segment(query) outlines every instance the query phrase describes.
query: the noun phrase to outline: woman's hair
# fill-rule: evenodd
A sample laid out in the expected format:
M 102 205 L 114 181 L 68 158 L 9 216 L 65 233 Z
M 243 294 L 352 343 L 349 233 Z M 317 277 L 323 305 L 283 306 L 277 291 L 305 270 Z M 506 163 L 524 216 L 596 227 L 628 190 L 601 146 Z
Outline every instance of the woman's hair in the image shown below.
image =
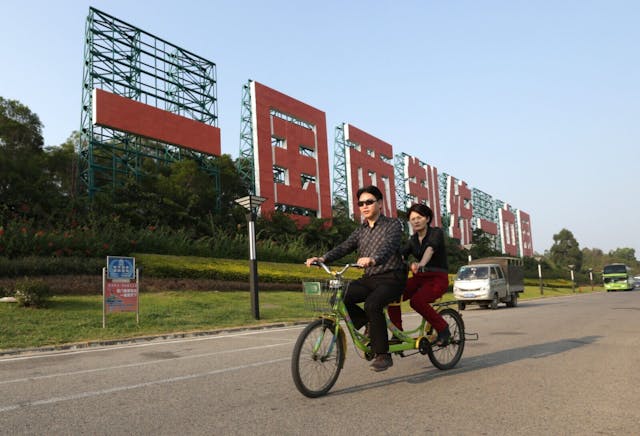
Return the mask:
M 373 185 L 372 185 L 360 188 L 357 192 L 356 198 L 359 198 L 361 194 L 365 192 L 370 194 L 374 196 L 377 200 L 381 200 L 383 197 L 382 192 L 375 186 Z
M 414 212 L 424 217 L 428 218 L 430 224 L 433 217 L 433 213 L 431 209 L 427 205 L 423 204 L 413 204 L 407 211 L 407 217 L 409 217 L 412 212 Z

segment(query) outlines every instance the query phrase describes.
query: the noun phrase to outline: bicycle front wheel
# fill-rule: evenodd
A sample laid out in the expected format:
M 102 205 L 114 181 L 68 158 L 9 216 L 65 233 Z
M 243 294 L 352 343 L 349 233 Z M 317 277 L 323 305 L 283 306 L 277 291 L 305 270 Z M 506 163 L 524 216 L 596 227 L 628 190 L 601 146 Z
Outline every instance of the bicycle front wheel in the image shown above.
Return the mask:
M 291 364 L 292 376 L 297 389 L 305 396 L 313 398 L 325 395 L 333 386 L 337 380 L 343 366 L 345 358 L 345 344 L 342 330 L 336 330 L 334 321 L 323 319 L 319 319 L 310 323 L 300 334 L 294 347 Z
M 433 344 L 427 349 L 427 353 L 430 360 L 435 367 L 441 370 L 445 370 L 453 368 L 458 362 L 463 354 L 465 342 L 465 333 L 464 324 L 462 318 L 458 312 L 450 308 L 447 308 L 439 312 L 447 323 L 451 333 L 451 337 L 449 343 L 443 346 Z

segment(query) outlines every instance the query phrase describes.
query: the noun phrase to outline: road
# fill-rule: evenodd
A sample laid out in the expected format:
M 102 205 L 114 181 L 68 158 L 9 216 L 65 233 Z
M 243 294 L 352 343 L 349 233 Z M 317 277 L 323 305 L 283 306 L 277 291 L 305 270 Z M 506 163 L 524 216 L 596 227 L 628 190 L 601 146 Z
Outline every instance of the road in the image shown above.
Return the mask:
M 468 332 L 477 332 L 480 340 L 467 343 L 463 359 L 453 371 L 439 371 L 423 356 L 395 357 L 393 367 L 382 373 L 371 372 L 350 343 L 344 370 L 329 396 L 308 400 L 297 391 L 290 376 L 290 355 L 301 326 L 236 332 L 211 336 L 59 352 L 0 357 L 0 434 L 21 434 L 288 435 L 407 435 L 426 434 L 487 435 L 589 434 L 608 435 L 637 434 L 640 416 L 640 291 L 610 293 L 578 294 L 574 296 L 522 301 L 516 309 L 502 306 L 496 311 L 470 308 L 462 312 Z

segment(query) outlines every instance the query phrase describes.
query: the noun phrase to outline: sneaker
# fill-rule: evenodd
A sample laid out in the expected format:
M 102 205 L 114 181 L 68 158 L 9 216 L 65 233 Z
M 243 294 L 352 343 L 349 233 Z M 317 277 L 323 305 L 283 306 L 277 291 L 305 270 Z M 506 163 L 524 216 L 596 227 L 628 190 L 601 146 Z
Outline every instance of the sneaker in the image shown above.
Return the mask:
M 442 347 L 449 345 L 451 339 L 451 335 L 448 325 L 445 329 L 440 332 L 438 332 L 438 336 L 435 345 Z
M 403 342 L 402 340 L 394 336 L 394 337 L 389 339 L 388 341 L 389 345 L 393 345 L 402 344 Z
M 376 372 L 384 371 L 393 365 L 393 361 L 389 353 L 385 353 L 381 354 L 377 354 L 373 361 L 370 365 L 370 369 Z

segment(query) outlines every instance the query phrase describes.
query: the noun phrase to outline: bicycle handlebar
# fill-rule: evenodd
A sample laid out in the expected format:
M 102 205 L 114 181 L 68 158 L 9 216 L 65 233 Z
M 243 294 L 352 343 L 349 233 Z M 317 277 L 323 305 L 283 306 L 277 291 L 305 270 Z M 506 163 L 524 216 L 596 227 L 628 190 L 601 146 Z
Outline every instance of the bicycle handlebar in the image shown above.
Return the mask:
M 320 267 L 324 269 L 328 274 L 333 275 L 341 275 L 345 272 L 350 268 L 353 267 L 358 268 L 362 268 L 361 266 L 356 263 L 349 263 L 344 266 L 341 270 L 334 273 L 330 270 L 330 268 L 324 263 L 319 261 L 315 261 L 311 263 L 311 265 Z

